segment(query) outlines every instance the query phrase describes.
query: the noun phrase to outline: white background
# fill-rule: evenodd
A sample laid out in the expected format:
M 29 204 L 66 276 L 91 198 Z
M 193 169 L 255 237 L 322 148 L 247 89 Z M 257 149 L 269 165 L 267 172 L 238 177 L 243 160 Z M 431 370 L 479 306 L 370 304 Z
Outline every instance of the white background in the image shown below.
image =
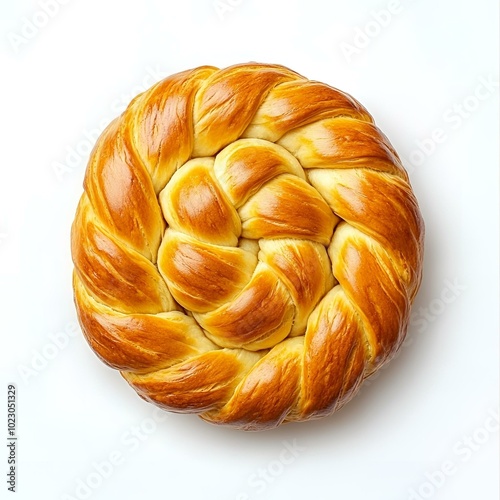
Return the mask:
M 0 498 L 36 499 L 123 498 L 234 500 L 239 499 L 453 499 L 498 500 L 498 423 L 493 416 L 498 407 L 498 15 L 497 1 L 366 0 L 360 1 L 276 0 L 213 0 L 67 1 L 46 17 L 39 1 L 1 2 L 0 13 L 0 103 L 1 171 L 0 190 L 1 375 L 0 399 L 7 401 L 7 383 L 18 385 L 18 472 L 16 496 L 7 491 L 6 404 L 1 402 L 0 433 Z M 361 390 L 360 395 L 335 416 L 312 423 L 292 424 L 264 433 L 245 433 L 212 426 L 193 416 L 169 414 L 163 421 L 116 373 L 97 360 L 78 331 L 73 332 L 76 317 L 72 301 L 69 230 L 81 190 L 90 137 L 122 110 L 131 97 L 164 76 L 203 64 L 222 66 L 251 60 L 284 64 L 312 79 L 321 80 L 352 94 L 366 106 L 404 159 L 426 223 L 425 278 L 416 303 L 408 340 L 397 359 Z M 286 452 L 284 441 L 297 448 L 295 455 Z M 116 461 L 112 471 L 104 464 L 111 456 Z M 376 13 L 392 7 L 390 19 Z

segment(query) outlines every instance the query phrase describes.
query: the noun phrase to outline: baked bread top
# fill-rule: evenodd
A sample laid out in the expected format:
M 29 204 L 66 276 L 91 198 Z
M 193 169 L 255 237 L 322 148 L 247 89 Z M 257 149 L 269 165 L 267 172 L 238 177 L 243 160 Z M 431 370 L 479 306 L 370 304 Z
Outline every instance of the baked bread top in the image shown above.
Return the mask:
M 331 414 L 353 397 L 363 380 L 395 355 L 406 334 L 411 305 L 421 282 L 424 228 L 418 205 L 398 155 L 363 106 L 347 94 L 325 84 L 309 80 L 283 66 L 251 63 L 221 69 L 205 66 L 170 76 L 136 97 L 121 116 L 115 119 L 100 136 L 89 159 L 82 195 L 71 231 L 75 301 L 82 330 L 94 352 L 106 363 L 119 371 L 141 397 L 170 411 L 198 413 L 204 420 L 248 430 L 270 429 L 285 421 L 307 420 Z

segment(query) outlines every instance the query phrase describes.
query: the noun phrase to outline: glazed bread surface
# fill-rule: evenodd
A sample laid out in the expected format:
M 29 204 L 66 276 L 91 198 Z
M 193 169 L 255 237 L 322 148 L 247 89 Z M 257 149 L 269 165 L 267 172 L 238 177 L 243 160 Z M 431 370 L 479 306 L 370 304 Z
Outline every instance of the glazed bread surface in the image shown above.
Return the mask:
M 135 98 L 123 114 L 114 120 L 100 136 L 89 160 L 82 194 L 72 228 L 73 284 L 78 317 L 86 339 L 98 357 L 120 372 L 141 397 L 169 411 L 196 413 L 209 422 L 250 430 L 270 429 L 284 422 L 319 418 L 337 411 L 357 392 L 363 380 L 392 358 L 405 338 L 412 303 L 422 279 L 423 224 L 418 205 L 398 155 L 363 106 L 347 94 L 325 84 L 309 80 L 283 66 L 251 63 L 221 69 L 205 66 L 170 76 Z

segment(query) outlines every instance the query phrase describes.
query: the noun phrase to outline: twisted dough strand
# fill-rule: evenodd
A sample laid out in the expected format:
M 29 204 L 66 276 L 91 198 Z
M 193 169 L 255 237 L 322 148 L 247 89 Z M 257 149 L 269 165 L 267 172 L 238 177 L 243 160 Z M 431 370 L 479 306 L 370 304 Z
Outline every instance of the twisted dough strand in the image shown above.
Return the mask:
M 419 287 L 422 272 L 423 223 L 405 171 L 395 151 L 364 108 L 350 96 L 324 84 L 311 81 L 282 66 L 251 63 L 221 69 L 205 66 L 168 77 L 142 94 L 101 135 L 91 155 L 72 231 L 75 301 L 82 330 L 91 347 L 104 362 L 118 370 L 141 397 L 171 411 L 198 413 L 204 420 L 248 430 L 268 429 L 287 421 L 324 417 L 339 409 L 356 393 L 362 381 L 395 354 L 406 335 L 410 307 Z

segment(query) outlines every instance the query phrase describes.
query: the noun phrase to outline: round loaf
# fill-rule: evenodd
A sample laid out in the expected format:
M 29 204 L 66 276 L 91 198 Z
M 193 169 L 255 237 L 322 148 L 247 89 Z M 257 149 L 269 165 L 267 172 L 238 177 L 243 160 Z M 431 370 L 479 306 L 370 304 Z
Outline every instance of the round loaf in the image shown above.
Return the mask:
M 205 66 L 170 76 L 136 97 L 121 116 L 115 119 L 100 136 L 90 157 L 72 231 L 73 283 L 77 312 L 84 336 L 98 357 L 120 372 L 141 397 L 169 411 L 195 413 L 210 422 L 248 430 L 270 429 L 284 422 L 306 420 L 331 415 L 355 395 L 362 381 L 395 355 L 406 334 L 411 305 L 421 282 L 424 228 L 418 205 L 398 155 L 363 106 L 347 94 L 325 84 L 309 80 L 283 66 L 251 63 L 221 69 Z

